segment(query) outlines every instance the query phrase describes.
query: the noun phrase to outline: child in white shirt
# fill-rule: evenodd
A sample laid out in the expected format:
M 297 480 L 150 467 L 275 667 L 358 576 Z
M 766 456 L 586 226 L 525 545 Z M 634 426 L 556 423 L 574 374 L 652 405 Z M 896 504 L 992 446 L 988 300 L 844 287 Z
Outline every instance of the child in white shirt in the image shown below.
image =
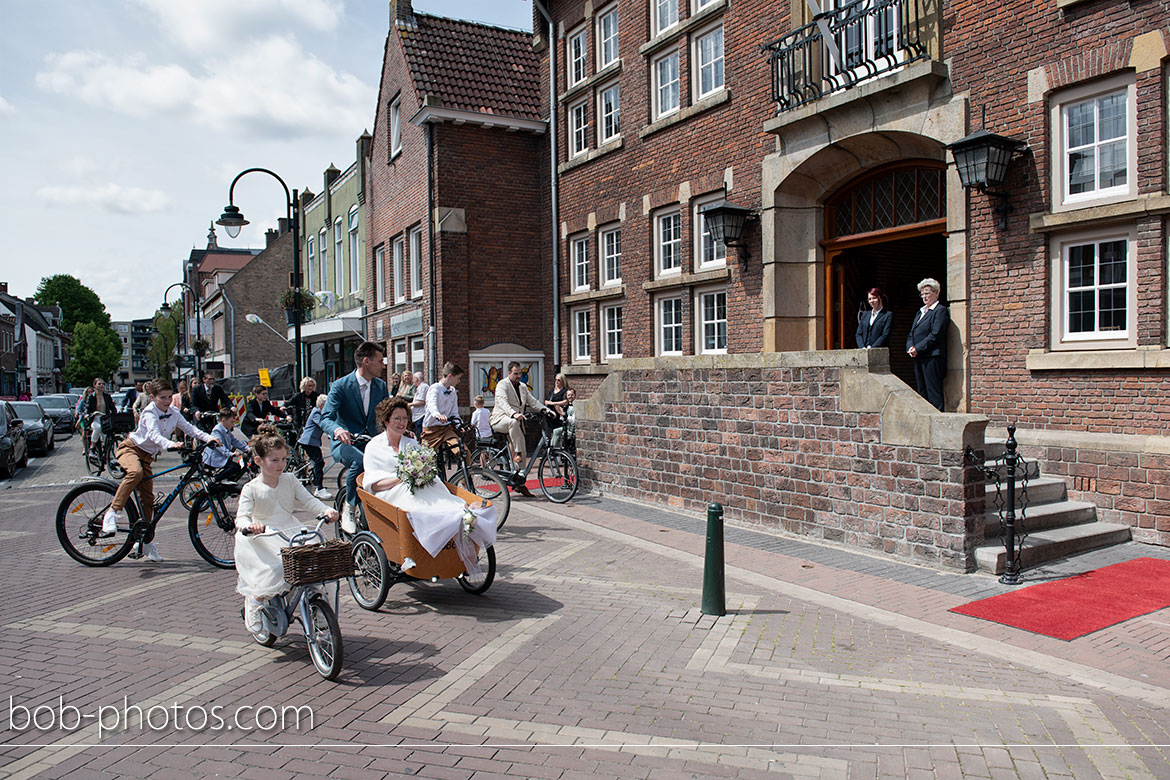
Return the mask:
M 483 395 L 476 395 L 473 401 L 475 407 L 471 417 L 472 428 L 476 429 L 478 440 L 489 440 L 493 438 L 493 433 L 490 422 L 490 411 L 485 408 L 485 401 Z

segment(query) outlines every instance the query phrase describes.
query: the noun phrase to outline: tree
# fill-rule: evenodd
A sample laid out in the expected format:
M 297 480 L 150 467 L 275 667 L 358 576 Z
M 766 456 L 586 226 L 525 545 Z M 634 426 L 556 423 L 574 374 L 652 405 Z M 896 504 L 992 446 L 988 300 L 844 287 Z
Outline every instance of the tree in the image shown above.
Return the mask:
M 62 329 L 72 333 L 78 323 L 92 323 L 108 328 L 110 324 L 110 318 L 98 295 L 91 289 L 72 276 L 65 274 L 58 274 L 53 276 L 42 278 L 34 295 L 35 302 L 39 305 L 57 305 L 62 309 L 63 317 Z
M 70 358 L 65 369 L 65 377 L 73 386 L 88 386 L 97 378 L 108 379 L 119 366 L 122 354 L 122 343 L 120 337 L 106 325 L 85 321 L 77 323 L 73 333 L 73 341 L 68 350 Z
M 154 317 L 154 323 L 155 331 L 151 338 L 150 345 L 147 352 L 147 358 L 155 377 L 170 377 L 175 363 L 176 349 L 183 316 L 182 307 L 174 307 L 168 316 L 157 311 Z

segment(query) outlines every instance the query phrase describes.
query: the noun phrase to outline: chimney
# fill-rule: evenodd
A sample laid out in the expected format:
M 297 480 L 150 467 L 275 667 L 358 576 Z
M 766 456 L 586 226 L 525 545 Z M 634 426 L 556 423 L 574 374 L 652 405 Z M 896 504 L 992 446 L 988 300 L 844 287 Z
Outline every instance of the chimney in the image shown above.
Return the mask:
M 289 230 L 289 221 L 287 217 L 278 218 L 278 224 L 277 233 L 278 235 L 283 234 Z
M 270 247 L 274 244 L 277 239 L 279 235 L 278 231 L 273 229 L 269 229 L 265 231 L 266 247 Z
M 391 0 L 390 5 L 390 23 L 392 27 L 396 26 L 415 27 L 415 22 L 411 0 Z
M 339 177 L 340 171 L 331 163 L 324 173 L 324 183 L 325 191 L 327 191 L 329 186 Z
M 0 294 L 8 294 L 8 282 L 0 282 Z
M 357 140 L 357 153 L 358 159 L 369 158 L 371 151 L 372 137 L 367 128 Z

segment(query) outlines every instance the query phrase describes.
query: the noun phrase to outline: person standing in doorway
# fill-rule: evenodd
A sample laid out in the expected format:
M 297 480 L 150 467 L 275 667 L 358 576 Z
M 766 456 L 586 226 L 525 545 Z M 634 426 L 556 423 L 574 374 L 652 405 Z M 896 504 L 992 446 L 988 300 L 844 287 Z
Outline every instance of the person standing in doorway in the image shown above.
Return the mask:
M 916 314 L 906 340 L 906 352 L 913 360 L 917 392 L 941 412 L 944 406 L 943 387 L 947 364 L 946 341 L 949 324 L 949 310 L 939 302 L 940 285 L 934 278 L 925 278 L 917 286 L 924 305 Z
M 861 348 L 887 347 L 892 324 L 892 314 L 887 307 L 888 302 L 885 294 L 878 286 L 868 290 L 867 297 L 870 311 L 862 313 L 859 317 L 859 322 L 856 334 L 856 347 Z

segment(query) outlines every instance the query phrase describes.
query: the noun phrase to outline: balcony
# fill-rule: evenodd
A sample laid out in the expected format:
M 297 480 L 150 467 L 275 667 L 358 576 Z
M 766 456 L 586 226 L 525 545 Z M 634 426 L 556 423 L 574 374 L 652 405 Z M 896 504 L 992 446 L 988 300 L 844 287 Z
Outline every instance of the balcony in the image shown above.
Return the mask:
M 772 96 L 780 114 L 899 70 L 916 61 L 941 58 L 939 3 L 935 0 L 855 0 L 818 14 L 810 22 L 784 37 L 761 46 L 761 51 L 768 55 L 772 81 Z

